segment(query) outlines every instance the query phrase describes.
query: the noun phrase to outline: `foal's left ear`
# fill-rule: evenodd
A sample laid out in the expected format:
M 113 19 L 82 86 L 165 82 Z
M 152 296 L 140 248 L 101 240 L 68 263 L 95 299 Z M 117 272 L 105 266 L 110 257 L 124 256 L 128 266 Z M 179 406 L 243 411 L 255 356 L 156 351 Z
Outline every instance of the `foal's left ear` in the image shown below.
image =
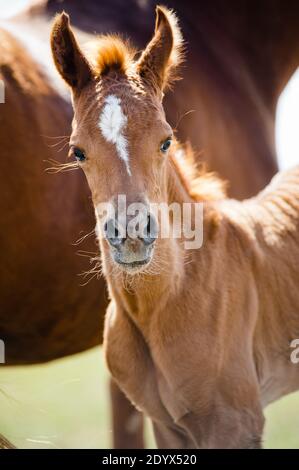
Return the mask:
M 176 67 L 182 62 L 182 49 L 183 41 L 180 29 L 177 23 L 177 19 L 174 13 L 166 8 L 161 6 L 156 6 L 156 23 L 154 36 L 142 54 L 137 64 L 137 69 L 141 77 L 157 89 L 162 91 L 175 77 L 174 74 Z
M 52 52 L 55 64 L 58 71 L 62 77 L 72 88 L 74 92 L 79 92 L 93 77 L 92 69 L 83 53 L 82 52 L 77 42 L 73 32 L 70 26 L 69 16 L 64 12 L 57 15 L 52 28 L 51 37 L 51 44 Z

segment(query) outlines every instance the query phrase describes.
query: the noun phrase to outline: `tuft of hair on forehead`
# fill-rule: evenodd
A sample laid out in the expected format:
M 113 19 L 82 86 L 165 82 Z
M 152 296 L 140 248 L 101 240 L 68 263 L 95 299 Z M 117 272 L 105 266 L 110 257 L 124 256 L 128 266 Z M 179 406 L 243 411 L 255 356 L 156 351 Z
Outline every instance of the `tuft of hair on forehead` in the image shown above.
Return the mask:
M 125 74 L 133 63 L 136 51 L 128 41 L 123 39 L 117 35 L 102 35 L 91 41 L 84 48 L 94 72 L 98 76 L 107 74 L 111 71 L 116 71 Z

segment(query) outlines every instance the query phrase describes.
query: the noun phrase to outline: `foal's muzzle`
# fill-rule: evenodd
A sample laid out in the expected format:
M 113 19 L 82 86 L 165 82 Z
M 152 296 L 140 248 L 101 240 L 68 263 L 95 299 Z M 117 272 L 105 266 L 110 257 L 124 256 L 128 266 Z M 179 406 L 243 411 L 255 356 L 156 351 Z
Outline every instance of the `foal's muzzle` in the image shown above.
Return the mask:
M 127 270 L 137 269 L 149 263 L 152 257 L 153 247 L 158 235 L 158 222 L 153 214 L 148 213 L 144 217 L 138 218 L 126 217 L 125 220 L 121 220 L 110 218 L 104 225 L 104 235 L 111 248 L 113 260 Z

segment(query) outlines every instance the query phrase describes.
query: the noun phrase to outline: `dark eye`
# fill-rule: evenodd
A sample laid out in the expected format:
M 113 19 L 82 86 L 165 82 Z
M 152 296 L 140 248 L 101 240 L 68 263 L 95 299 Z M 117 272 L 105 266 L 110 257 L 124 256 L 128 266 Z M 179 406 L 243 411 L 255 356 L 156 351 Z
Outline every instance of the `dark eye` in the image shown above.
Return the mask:
M 86 161 L 86 157 L 83 151 L 77 147 L 74 147 L 72 152 L 75 159 L 79 162 L 83 162 L 85 159 Z
M 167 138 L 161 145 L 160 147 L 160 151 L 164 153 L 166 153 L 170 146 L 172 142 L 171 138 Z

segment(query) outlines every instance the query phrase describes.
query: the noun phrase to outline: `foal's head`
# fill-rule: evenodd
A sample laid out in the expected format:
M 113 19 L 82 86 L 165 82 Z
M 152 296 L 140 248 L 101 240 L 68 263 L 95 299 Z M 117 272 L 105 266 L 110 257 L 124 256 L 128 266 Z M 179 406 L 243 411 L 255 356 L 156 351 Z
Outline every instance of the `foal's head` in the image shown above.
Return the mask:
M 171 127 L 166 120 L 162 104 L 163 92 L 173 75 L 174 70 L 180 59 L 181 37 L 174 14 L 163 8 L 157 7 L 156 26 L 154 36 L 139 58 L 135 59 L 136 54 L 129 45 L 117 37 L 100 37 L 93 46 L 93 54 L 89 57 L 80 50 L 70 26 L 68 17 L 64 12 L 56 18 L 51 37 L 52 50 L 57 69 L 72 89 L 74 112 L 73 127 L 70 143 L 70 154 L 76 160 L 86 175 L 91 191 L 98 222 L 98 228 L 102 235 L 102 251 L 125 271 L 134 272 L 149 264 L 155 250 L 158 226 L 155 214 L 150 209 L 151 204 L 167 201 L 166 167 L 173 136 Z M 125 215 L 123 210 L 124 203 L 129 209 Z

